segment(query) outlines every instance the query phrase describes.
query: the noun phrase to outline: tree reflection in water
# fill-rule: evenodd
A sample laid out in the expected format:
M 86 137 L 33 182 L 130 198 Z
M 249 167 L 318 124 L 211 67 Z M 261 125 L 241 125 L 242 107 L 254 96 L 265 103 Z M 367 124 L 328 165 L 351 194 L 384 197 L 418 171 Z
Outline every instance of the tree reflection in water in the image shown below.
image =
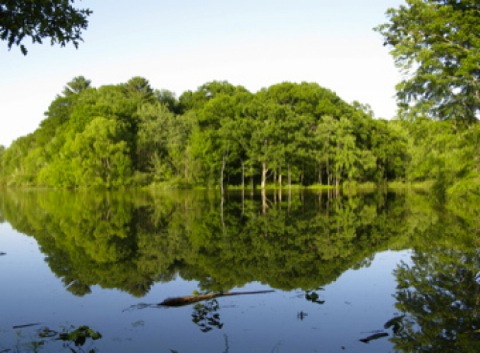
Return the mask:
M 480 269 L 480 244 L 479 229 L 464 218 L 460 218 L 445 213 L 438 221 L 418 231 L 419 241 L 410 266 L 402 263 L 395 272 L 398 283 L 398 289 L 396 294 L 397 306 L 406 315 L 403 321 L 402 329 L 397 331 L 393 340 L 397 349 L 403 352 L 412 352 L 473 353 L 480 352 L 480 285 L 477 280 L 478 273 Z
M 218 302 L 215 298 L 207 301 L 203 303 L 198 303 L 194 305 L 192 316 L 192 322 L 199 326 L 200 330 L 205 333 L 210 331 L 214 328 L 221 329 L 223 328 L 223 324 L 220 319 L 219 309 L 220 307 Z
M 226 292 L 254 281 L 258 281 L 283 290 L 301 289 L 307 291 L 335 281 L 344 271 L 369 265 L 369 260 L 376 252 L 389 249 L 391 240 L 396 239 L 397 247 L 403 248 L 401 218 L 404 211 L 402 196 L 390 195 L 388 202 L 384 196 L 348 197 L 322 200 L 313 194 L 298 194 L 269 202 L 269 207 L 264 214 L 260 198 L 243 199 L 238 195 L 230 195 L 221 209 L 221 200 L 214 194 L 192 192 L 184 195 L 172 194 L 161 195 L 124 193 L 79 193 L 59 192 L 25 193 L 8 191 L 0 196 L 6 217 L 13 226 L 23 233 L 35 237 L 46 257 L 51 270 L 62 279 L 66 289 L 79 296 L 87 295 L 94 284 L 106 288 L 117 288 L 139 297 L 144 296 L 155 282 L 168 282 L 177 275 L 187 280 L 200 281 L 199 290 L 207 292 Z
M 395 296 L 401 315 L 385 329 L 392 329 L 395 348 L 403 352 L 460 352 L 471 353 L 480 351 L 479 295 L 480 237 L 478 224 L 480 203 L 459 207 L 434 208 L 428 197 L 417 194 L 377 194 L 328 197 L 298 193 L 269 199 L 266 209 L 260 197 L 246 198 L 231 193 L 223 202 L 218 195 L 200 192 L 162 194 L 130 193 L 12 192 L 0 193 L 0 212 L 11 225 L 22 233 L 35 237 L 53 272 L 63 281 L 66 289 L 78 296 L 88 295 L 94 285 L 122 290 L 136 296 L 144 296 L 156 282 L 169 282 L 178 275 L 184 279 L 198 281 L 201 292 L 228 292 L 233 288 L 257 281 L 282 290 L 303 290 L 306 300 L 319 304 L 324 302 L 318 290 L 333 282 L 347 270 L 368 267 L 375 254 L 380 251 L 412 249 L 412 265 L 401 264 L 396 271 L 398 289 Z M 192 321 L 205 331 L 222 327 L 218 302 L 213 300 L 193 307 Z
M 27 333 L 22 331 L 24 328 L 16 331 L 17 335 L 17 343 L 15 348 L 1 350 L 2 353 L 11 352 L 21 353 L 24 352 L 59 351 L 73 353 L 97 353 L 98 351 L 94 342 L 101 339 L 102 335 L 97 331 L 88 326 L 71 326 L 62 328 L 58 331 L 45 327 L 36 330 L 27 337 Z M 26 328 L 31 325 L 25 325 Z
M 454 250 L 446 250 L 428 254 L 422 253 L 413 256 L 414 265 L 410 267 L 404 264 L 397 269 L 396 274 L 398 281 L 398 291 L 396 295 L 397 305 L 401 311 L 408 314 L 404 321 L 404 329 L 399 331 L 394 339 L 396 346 L 406 352 L 465 352 L 474 353 L 480 351 L 480 286 L 475 280 L 476 273 L 480 267 L 478 255 L 471 256 Z

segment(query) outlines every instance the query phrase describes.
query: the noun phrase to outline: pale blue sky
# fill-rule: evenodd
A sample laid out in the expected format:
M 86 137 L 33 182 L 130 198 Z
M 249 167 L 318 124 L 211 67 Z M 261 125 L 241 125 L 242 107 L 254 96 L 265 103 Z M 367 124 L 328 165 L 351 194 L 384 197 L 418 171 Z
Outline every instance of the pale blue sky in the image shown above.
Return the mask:
M 16 47 L 9 52 L 4 42 L 0 42 L 0 144 L 7 146 L 15 139 L 34 131 L 44 117 L 44 113 L 53 99 L 74 76 L 82 75 L 91 80 L 94 86 L 127 82 L 132 76 L 144 76 L 154 88 L 172 90 L 179 96 L 183 91 L 196 89 L 200 85 L 213 80 L 226 80 L 233 84 L 242 85 L 253 92 L 276 83 L 287 81 L 298 82 L 304 81 L 315 82 L 336 92 L 340 97 L 349 102 L 355 100 L 371 105 L 377 117 L 392 118 L 395 113 L 394 86 L 401 78 L 379 34 L 371 29 L 386 20 L 385 11 L 390 7 L 398 7 L 403 0 L 300 0 L 292 1 L 270 0 L 140 0 L 135 2 L 123 0 L 76 0 L 77 6 L 92 8 L 89 27 L 84 34 L 84 41 L 76 51 L 72 46 L 28 45 L 29 53 L 25 58 Z

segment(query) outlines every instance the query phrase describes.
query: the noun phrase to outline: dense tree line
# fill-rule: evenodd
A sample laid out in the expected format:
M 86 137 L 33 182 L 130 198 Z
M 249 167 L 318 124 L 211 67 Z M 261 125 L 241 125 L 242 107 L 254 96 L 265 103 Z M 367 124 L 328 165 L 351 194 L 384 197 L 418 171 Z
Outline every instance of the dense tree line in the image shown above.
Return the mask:
M 391 180 L 405 177 L 406 141 L 398 131 L 391 129 L 385 121 L 375 120 L 358 104 L 347 104 L 332 92 L 313 83 L 281 83 L 252 94 L 243 87 L 224 82 L 210 82 L 191 92 L 186 92 L 177 99 L 170 91 L 154 90 L 145 78 L 136 77 L 124 84 L 93 88 L 85 78 L 77 77 L 65 87 L 64 91 L 52 102 L 41 125 L 34 133 L 16 140 L 2 155 L 2 174 L 4 183 L 14 186 L 38 186 L 75 188 L 96 186 L 113 187 L 150 184 L 156 182 L 208 186 L 230 184 L 260 184 L 263 188 L 267 183 L 340 185 L 344 181 L 368 181 Z
M 51 104 L 44 119 L 36 131 L 13 142 L 9 148 L 0 150 L 2 183 L 9 186 L 25 186 L 69 188 L 142 186 L 152 184 L 163 184 L 176 187 L 194 186 L 217 187 L 227 185 L 286 187 L 293 184 L 335 186 L 345 183 L 436 180 L 446 188 L 459 180 L 468 180 L 466 188 L 478 184 L 480 130 L 477 123 L 464 127 L 450 120 L 440 122 L 423 119 L 388 121 L 372 118 L 368 108 L 358 103 L 348 104 L 331 91 L 313 83 L 282 83 L 251 93 L 243 87 L 216 81 L 204 84 L 195 91 L 187 91 L 178 98 L 170 91 L 153 89 L 145 78 L 135 77 L 123 84 L 93 88 L 89 80 L 80 76 L 69 82 Z
M 225 185 L 260 185 L 264 190 L 268 183 L 280 187 L 293 184 L 338 187 L 344 183 L 433 180 L 438 195 L 446 195 L 446 191 L 468 197 L 480 187 L 479 66 L 479 5 L 473 0 L 406 0 L 405 4 L 387 11 L 388 22 L 375 28 L 384 36 L 398 67 L 404 72 L 404 80 L 398 85 L 399 121 L 374 120 L 369 108 L 358 103 L 348 104 L 331 91 L 313 83 L 279 83 L 252 94 L 243 87 L 217 81 L 206 83 L 194 91 L 186 91 L 178 99 L 168 90 L 154 90 L 146 79 L 136 76 L 126 83 L 95 88 L 83 77 L 76 77 L 51 104 L 41 125 L 33 134 L 17 139 L 7 150 L 0 146 L 0 183 L 11 186 L 31 186 L 80 188 L 93 186 L 112 188 L 163 183 L 172 186 L 217 186 L 223 191 Z M 79 10 L 80 29 L 84 27 L 89 10 Z M 8 42 L 18 44 L 23 35 L 21 30 Z M 9 6 L 2 5 L 2 12 L 19 5 L 14 1 Z M 66 41 L 80 38 L 61 37 Z

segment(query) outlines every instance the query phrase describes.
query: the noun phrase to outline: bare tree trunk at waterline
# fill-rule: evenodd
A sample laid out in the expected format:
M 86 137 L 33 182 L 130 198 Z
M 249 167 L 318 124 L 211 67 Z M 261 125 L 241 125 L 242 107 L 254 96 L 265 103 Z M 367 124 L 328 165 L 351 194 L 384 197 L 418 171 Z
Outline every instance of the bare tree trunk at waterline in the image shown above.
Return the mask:
M 242 189 L 244 192 L 245 188 L 245 167 L 243 159 L 241 162 L 242 172 L 241 181 L 242 185 Z
M 262 162 L 262 173 L 261 184 L 261 188 L 263 191 L 266 187 L 266 181 L 268 170 L 266 162 Z
M 280 167 L 279 171 L 278 180 L 278 184 L 281 191 L 282 188 L 282 170 Z
M 292 186 L 291 173 L 291 169 L 289 164 L 288 166 L 288 184 L 290 191 Z
M 220 188 L 222 197 L 223 199 L 224 193 L 224 174 L 226 161 L 225 159 L 225 155 L 223 155 L 221 170 L 220 177 Z

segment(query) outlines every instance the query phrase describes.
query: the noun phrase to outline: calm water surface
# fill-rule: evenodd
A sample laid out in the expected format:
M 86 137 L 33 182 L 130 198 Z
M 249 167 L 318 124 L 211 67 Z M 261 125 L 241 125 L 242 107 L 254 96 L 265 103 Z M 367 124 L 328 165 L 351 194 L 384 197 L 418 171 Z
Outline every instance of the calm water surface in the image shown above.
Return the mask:
M 246 196 L 231 194 L 222 202 L 218 195 L 204 192 L 172 193 L 126 193 L 10 192 L 0 194 L 0 352 L 231 352 L 479 352 L 480 252 L 478 209 L 446 209 L 432 203 L 428 195 L 375 193 L 363 195 L 329 197 L 325 194 L 304 193 Z M 269 292 L 216 297 L 179 307 L 157 305 L 167 298 L 189 296 L 194 294 L 268 291 Z

